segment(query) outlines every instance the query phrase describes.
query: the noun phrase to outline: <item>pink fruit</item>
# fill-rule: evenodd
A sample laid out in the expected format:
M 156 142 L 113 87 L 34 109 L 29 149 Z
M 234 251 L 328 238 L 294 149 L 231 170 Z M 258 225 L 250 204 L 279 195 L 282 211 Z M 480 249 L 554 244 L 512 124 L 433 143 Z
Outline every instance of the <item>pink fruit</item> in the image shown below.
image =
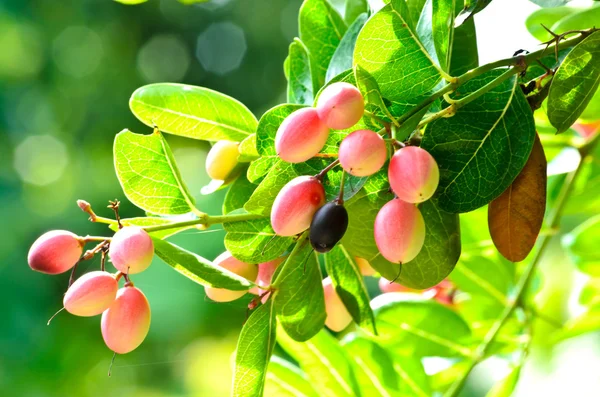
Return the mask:
M 425 150 L 415 146 L 409 146 L 399 150 L 393 155 L 389 165 L 388 174 L 388 178 L 392 189 L 398 198 L 409 203 L 419 203 L 427 200 L 432 197 L 439 183 L 439 168 L 434 158 Z
M 229 251 L 226 251 L 218 256 L 213 262 L 214 266 L 219 266 L 245 278 L 250 281 L 254 281 L 258 274 L 258 268 L 256 265 L 243 262 L 233 257 Z M 245 295 L 247 291 L 244 290 L 236 291 L 219 288 L 205 287 L 205 293 L 211 300 L 219 302 L 227 302 L 235 300 Z
M 325 192 L 321 182 L 314 177 L 310 176 L 300 176 L 287 183 L 281 190 L 274 201 L 271 213 L 271 224 L 275 232 L 281 236 L 293 236 L 302 232 L 310 226 L 314 214 L 325 202 Z
M 94 271 L 85 274 L 79 278 L 70 286 L 65 295 L 63 301 L 64 308 L 72 314 L 80 316 L 92 316 L 100 314 L 111 306 L 111 304 L 115 301 L 118 288 L 118 283 L 113 275 L 104 271 Z
M 584 138 L 588 138 L 600 131 L 600 121 L 594 121 L 588 123 L 578 122 L 573 124 L 572 128 L 580 135 Z
M 279 266 L 284 260 L 286 258 L 277 258 L 275 260 L 259 264 L 258 267 L 258 274 L 255 283 L 258 287 L 253 287 L 249 292 L 256 295 L 261 295 L 267 290 L 261 287 L 267 287 L 271 284 L 273 275 Z M 264 304 L 267 300 L 270 294 L 266 294 L 268 295 L 263 296 L 262 301 Z
M 123 273 L 130 274 L 140 273 L 148 268 L 152 260 L 154 253 L 154 246 L 151 238 L 145 230 L 136 226 L 126 226 L 115 233 L 110 244 L 109 253 L 111 261 L 116 268 Z
M 420 212 L 416 206 L 398 199 L 393 199 L 381 208 L 376 217 L 374 227 L 374 234 L 376 245 L 383 256 L 388 260 L 395 263 L 405 263 L 415 258 L 422 248 L 425 240 L 425 227 L 424 220 Z
M 331 279 L 328 277 L 323 280 L 323 284 L 327 317 L 325 323 L 326 326 L 333 331 L 339 332 L 345 329 L 352 321 L 352 317 L 339 297 L 332 283 Z
M 369 130 L 357 130 L 345 137 L 342 141 L 339 148 L 339 157 L 340 163 L 343 169 L 350 174 L 359 177 L 372 175 L 380 169 L 385 163 L 387 156 L 387 151 L 385 142 L 379 134 Z
M 237 159 L 239 155 L 238 144 L 237 142 L 222 140 L 214 144 L 207 155 L 205 165 L 207 173 L 212 179 L 219 180 L 225 180 L 238 164 Z
M 324 146 L 329 134 L 329 128 L 318 118 L 317 111 L 313 108 L 302 108 L 289 115 L 280 126 L 275 137 L 275 145 L 276 151 L 279 157 L 286 162 L 295 163 L 304 162 L 315 156 Z
M 338 130 L 350 128 L 356 124 L 362 117 L 364 113 L 364 100 L 359 90 L 351 84 L 344 82 L 337 82 L 326 87 L 320 95 L 318 99 L 316 107 L 319 117 L 328 127 Z
M 376 274 L 376 270 L 372 268 L 369 262 L 365 259 L 358 257 L 354 257 L 355 261 L 358 266 L 360 271 L 363 276 L 372 276 Z
M 116 299 L 108 309 L 102 314 L 101 325 L 101 329 L 104 341 L 110 349 L 119 354 L 124 354 L 132 351 L 138 347 L 144 340 L 149 330 L 151 319 L 151 315 L 149 303 L 144 294 L 136 287 L 129 285 L 118 290 Z
M 31 269 L 40 272 L 48 274 L 59 274 L 67 271 L 73 267 L 78 261 L 83 253 L 84 239 L 68 231 L 62 230 L 55 230 L 46 233 L 41 236 L 34 242 L 29 251 L 28 256 L 28 263 Z

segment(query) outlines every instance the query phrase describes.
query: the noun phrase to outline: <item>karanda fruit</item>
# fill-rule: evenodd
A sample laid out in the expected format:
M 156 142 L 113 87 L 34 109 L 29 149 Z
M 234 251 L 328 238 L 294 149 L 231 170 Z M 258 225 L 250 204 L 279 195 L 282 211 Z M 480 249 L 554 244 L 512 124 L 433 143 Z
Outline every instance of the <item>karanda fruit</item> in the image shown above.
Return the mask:
M 64 307 L 69 313 L 80 316 L 92 316 L 100 314 L 110 307 L 113 302 L 115 301 L 118 289 L 118 283 L 115 277 L 110 273 L 103 271 L 93 271 L 83 275 L 79 278 L 70 286 L 65 295 L 63 301 Z
M 387 158 L 387 151 L 385 142 L 379 134 L 369 130 L 357 130 L 346 136 L 342 141 L 339 148 L 339 157 L 340 163 L 343 169 L 350 174 L 358 177 L 369 176 L 380 170 Z
M 338 332 L 343 330 L 352 322 L 352 318 L 336 291 L 332 283 L 331 279 L 328 277 L 322 280 L 325 300 L 326 316 L 325 325 L 333 331 Z
M 34 242 L 29 251 L 28 256 L 28 263 L 31 269 L 42 273 L 51 274 L 59 274 L 67 271 L 73 267 L 79 260 L 83 252 L 84 243 L 84 239 L 66 230 L 55 230 L 46 233 L 41 236 Z
M 353 126 L 363 117 L 364 111 L 364 99 L 357 87 L 345 82 L 336 82 L 326 87 L 318 98 L 316 108 L 320 119 L 329 127 L 333 129 L 340 130 L 349 128 Z
M 289 115 L 283 122 L 278 129 L 275 139 L 275 147 L 277 155 L 284 161 L 292 163 L 298 163 L 306 161 L 315 156 L 324 146 L 329 134 L 329 128 L 318 118 L 317 111 L 313 108 L 302 108 Z
M 128 285 L 118 290 L 116 299 L 107 310 L 103 313 L 101 321 L 101 329 L 103 338 L 107 346 L 116 353 L 123 354 L 130 352 L 137 348 L 143 341 L 148 333 L 151 320 L 151 315 L 149 303 L 144 294 L 137 288 L 131 285 Z
M 399 199 L 411 203 L 419 203 L 427 200 L 432 197 L 439 184 L 439 169 L 437 163 L 433 157 L 425 150 L 415 146 L 408 146 L 397 151 L 391 158 L 388 170 L 388 178 L 393 191 Z
M 109 256 L 114 266 L 120 271 L 126 274 L 134 274 L 142 272 L 148 268 L 152 260 L 154 253 L 154 246 L 151 238 L 145 230 L 136 226 L 126 226 L 116 232 L 110 243 Z
M 212 179 L 219 180 L 225 180 L 229 176 L 236 166 L 238 164 L 237 159 L 239 155 L 239 149 L 238 151 L 239 144 L 235 142 L 223 140 L 215 143 L 210 150 L 207 156 L 205 165 L 207 173 Z
M 229 251 L 226 251 L 219 256 L 213 261 L 213 265 L 221 267 L 249 280 L 253 282 L 257 278 L 258 272 L 258 267 L 254 264 L 249 264 L 241 261 L 232 256 Z M 212 300 L 218 302 L 227 302 L 235 300 L 245 295 L 249 291 L 243 290 L 239 291 L 229 290 L 221 288 L 205 287 L 205 294 Z
M 270 217 L 272 226 L 275 233 L 281 236 L 294 236 L 306 230 L 310 225 L 315 213 L 325 202 L 325 192 L 322 184 L 317 178 L 310 176 L 301 176 L 292 180 L 285 185 L 278 194 L 273 204 Z
M 374 235 L 376 244 L 383 257 L 392 262 L 402 264 L 414 259 L 421 250 L 423 246 L 425 238 L 425 224 L 422 215 L 416 206 L 396 198 L 385 204 L 379 211 L 376 217 L 374 227 Z
M 324 253 L 328 252 L 339 242 L 346 232 L 348 225 L 348 213 L 343 204 L 333 201 L 324 205 L 316 211 L 310 225 L 309 239 L 314 250 L 320 253 Z

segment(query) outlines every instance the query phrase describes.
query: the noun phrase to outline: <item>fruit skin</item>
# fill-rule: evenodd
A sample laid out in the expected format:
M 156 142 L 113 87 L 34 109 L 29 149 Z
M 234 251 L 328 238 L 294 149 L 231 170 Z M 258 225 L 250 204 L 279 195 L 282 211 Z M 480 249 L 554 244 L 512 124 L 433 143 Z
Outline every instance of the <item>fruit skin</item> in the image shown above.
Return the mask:
M 382 207 L 378 213 L 375 220 L 374 231 L 375 241 L 379 250 L 384 257 L 391 262 L 402 264 L 408 262 L 416 257 L 422 248 L 425 240 L 425 225 L 424 220 L 420 212 L 416 206 L 398 199 L 393 199 Z
M 219 180 L 225 180 L 237 165 L 238 164 L 237 159 L 239 155 L 239 143 L 225 140 L 223 140 L 215 143 L 210 150 L 206 158 L 205 166 L 207 173 L 212 179 Z
M 136 226 L 126 226 L 116 232 L 111 241 L 109 251 L 109 256 L 114 267 L 125 274 L 134 274 L 139 273 L 147 269 L 151 263 L 154 253 L 154 246 L 151 238 L 145 230 Z
M 352 321 L 352 317 L 339 297 L 332 283 L 331 279 L 328 277 L 322 280 L 324 291 L 325 301 L 325 305 L 327 316 L 325 322 L 326 326 L 333 331 L 339 332 L 345 329 Z
M 312 246 L 317 252 L 322 253 L 328 252 L 339 242 L 346 232 L 348 225 L 348 213 L 344 206 L 334 201 L 324 205 L 316 211 L 310 225 L 310 231 L 309 238 Z
M 101 325 L 102 336 L 107 346 L 116 353 L 121 354 L 125 354 L 134 350 L 143 342 L 149 330 L 151 319 L 151 313 L 149 303 L 144 294 L 137 288 L 133 286 L 126 286 L 118 290 L 116 299 L 108 309 L 102 314 Z
M 320 95 L 317 101 L 316 109 L 321 120 L 329 127 L 333 129 L 340 130 L 349 128 L 355 125 L 363 117 L 364 111 L 364 99 L 357 87 L 345 82 L 336 82 L 326 87 Z
M 100 314 L 111 306 L 111 304 L 115 301 L 118 289 L 118 282 L 112 274 L 104 271 L 94 271 L 85 274 L 79 278 L 70 286 L 65 295 L 63 301 L 64 307 L 69 313 L 80 316 L 94 316 Z
M 387 158 L 387 151 L 385 142 L 381 136 L 375 132 L 368 130 L 357 130 L 345 137 L 342 141 L 339 148 L 339 157 L 340 163 L 343 169 L 350 174 L 358 177 L 369 176 L 380 170 Z
M 439 168 L 434 158 L 425 150 L 415 146 L 409 146 L 399 150 L 393 155 L 388 168 L 388 178 L 392 189 L 398 198 L 409 203 L 419 203 L 427 200 L 432 197 L 439 183 Z
M 317 111 L 313 108 L 302 108 L 289 115 L 283 122 L 278 129 L 275 139 L 275 144 L 276 152 L 281 159 L 287 162 L 294 163 L 304 162 L 315 156 L 324 146 L 329 134 L 329 128 L 318 118 Z
M 454 302 L 455 287 L 453 283 L 446 279 L 443 280 L 433 287 L 423 290 L 412 289 L 395 282 L 392 282 L 382 277 L 379 280 L 379 287 L 382 293 L 404 292 L 420 294 L 423 297 L 427 299 L 434 299 L 440 303 L 445 305 L 452 306 Z
M 294 236 L 306 230 L 310 225 L 315 213 L 325 202 L 325 192 L 322 183 L 314 177 L 310 176 L 300 176 L 287 183 L 281 190 L 274 201 L 271 213 L 271 224 L 277 235 L 284 236 Z
M 284 260 L 286 258 L 278 258 L 268 262 L 262 263 L 258 265 L 258 272 L 255 283 L 257 287 L 252 288 L 249 292 L 256 295 L 261 295 L 267 290 L 260 287 L 265 287 L 270 285 L 272 281 L 272 277 L 279 266 Z M 265 303 L 269 296 L 269 294 L 262 297 L 262 302 Z
M 42 235 L 34 242 L 29 251 L 28 256 L 28 263 L 31 269 L 42 273 L 51 274 L 58 274 L 66 272 L 74 266 L 79 260 L 83 252 L 84 240 L 70 231 L 62 230 L 53 230 Z
M 216 258 L 213 262 L 214 265 L 219 266 L 245 278 L 250 281 L 254 281 L 257 277 L 258 273 L 258 268 L 256 265 L 243 262 L 233 257 L 229 251 L 225 251 Z M 227 302 L 235 300 L 246 294 L 247 290 L 236 291 L 219 288 L 205 287 L 205 294 L 212 300 L 218 302 Z
M 359 268 L 360 272 L 363 276 L 372 276 L 376 274 L 376 271 L 370 264 L 366 259 L 358 257 L 354 257 L 355 261 Z

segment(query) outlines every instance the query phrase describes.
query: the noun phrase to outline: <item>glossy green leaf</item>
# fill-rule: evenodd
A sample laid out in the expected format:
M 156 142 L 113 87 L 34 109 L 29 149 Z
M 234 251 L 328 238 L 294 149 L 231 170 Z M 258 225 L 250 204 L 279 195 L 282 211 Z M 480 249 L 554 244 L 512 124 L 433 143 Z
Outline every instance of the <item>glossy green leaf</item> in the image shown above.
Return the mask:
M 149 135 L 136 134 L 128 130 L 122 130 L 115 138 L 113 149 L 114 163 L 117 176 L 126 196 L 132 203 L 146 211 L 156 214 L 165 215 L 171 215 L 188 213 L 194 210 L 194 201 L 183 181 L 168 144 L 161 133 L 157 131 Z
M 182 248 L 161 239 L 153 237 L 153 241 L 156 255 L 166 263 L 177 271 L 196 283 L 209 287 L 222 288 L 238 291 L 246 290 L 252 287 L 254 284 L 246 279 L 221 267 L 215 265 L 210 261 Z
M 302 369 L 307 375 L 312 385 L 321 397 L 355 397 L 360 396 L 352 364 L 348 356 L 337 340 L 325 330 L 322 330 L 312 338 L 304 342 L 296 342 L 283 332 L 278 332 L 278 342 L 285 351 L 297 361 Z
M 273 282 L 276 292 L 274 296 L 277 315 L 279 322 L 289 336 L 297 341 L 306 341 L 318 333 L 324 326 L 326 314 L 325 310 L 324 293 L 322 285 L 322 277 L 316 255 L 307 240 L 301 238 L 288 258 L 281 266 L 281 271 Z
M 137 226 L 144 227 L 166 225 L 176 223 L 177 221 L 170 219 L 155 217 L 137 217 L 133 218 L 123 218 L 120 220 L 122 225 L 127 226 Z M 186 226 L 184 227 L 179 227 L 151 232 L 149 234 L 154 237 L 164 239 L 168 237 L 195 227 L 193 226 Z M 109 228 L 116 232 L 119 228 L 115 220 L 115 223 L 110 224 Z
M 347 27 L 341 16 L 337 12 L 326 0 L 305 0 L 300 8 L 299 21 L 299 28 L 300 38 L 304 43 L 308 49 L 311 61 L 311 70 L 313 77 L 313 87 L 321 87 L 324 83 L 327 70 L 332 57 L 344 34 L 345 34 Z
M 374 114 L 383 114 L 382 118 L 389 121 L 393 120 L 393 116 L 389 111 L 385 102 L 381 95 L 381 93 L 378 84 L 372 76 L 358 65 L 356 65 L 354 69 L 354 73 L 356 84 L 366 101 L 366 110 Z
M 474 295 L 487 297 L 500 307 L 504 307 L 508 301 L 508 295 L 514 284 L 513 273 L 499 260 L 495 260 L 481 256 L 464 255 L 460 260 L 453 272 L 451 273 L 450 278 L 460 290 Z
M 223 140 L 240 141 L 256 131 L 257 121 L 253 114 L 240 102 L 228 96 L 206 88 L 180 84 L 166 83 L 159 83 L 144 86 L 136 90 L 130 98 L 130 109 L 137 118 L 147 125 L 152 127 L 156 125 L 161 131 L 190 138 L 213 141 Z
M 520 376 L 522 366 L 518 365 L 513 367 L 509 374 L 505 378 L 501 380 L 493 386 L 491 390 L 486 394 L 486 397 L 508 397 L 512 396 Z
M 248 263 L 264 263 L 275 259 L 281 256 L 290 246 L 294 241 L 293 237 L 285 237 L 277 236 L 270 225 L 270 219 L 268 218 L 239 222 L 224 223 L 223 226 L 227 233 L 224 240 L 225 247 L 233 256 L 242 261 Z
M 474 20 L 470 18 L 458 27 L 454 28 L 454 36 L 452 41 L 450 67 L 449 70 L 451 76 L 459 76 L 479 66 L 478 51 L 476 33 Z M 462 1 L 456 0 L 456 8 L 462 6 Z M 456 10 L 456 14 L 458 14 L 459 10 Z
M 527 17 L 525 24 L 529 33 L 537 39 L 542 42 L 552 39 L 552 36 L 542 25 L 550 28 L 557 22 L 565 17 L 578 11 L 578 9 L 573 7 L 557 7 L 555 8 L 543 8 L 536 10 Z
M 456 0 L 432 0 L 432 32 L 435 49 L 439 63 L 442 69 L 449 72 L 450 67 L 454 35 L 454 12 L 455 8 L 454 4 Z
M 470 356 L 471 330 L 465 321 L 451 309 L 435 301 L 415 299 L 414 294 L 382 294 L 371 302 L 375 313 L 379 334 L 378 342 L 391 351 L 404 355 L 411 355 L 415 357 L 433 356 L 446 357 L 453 357 Z
M 279 357 L 273 356 L 269 365 L 266 379 L 264 397 L 319 397 L 311 385 L 307 377 L 298 367 Z
M 412 0 L 406 2 L 408 10 L 408 18 L 411 22 L 413 27 L 417 27 L 416 26 L 423 12 L 424 6 L 425 8 L 426 0 Z M 385 2 L 389 4 L 389 1 Z
M 476 100 L 460 108 L 453 117 L 439 119 L 429 124 L 421 144 L 436 160 L 440 169 L 440 182 L 436 193 L 440 207 L 447 212 L 468 212 L 483 206 L 500 195 L 516 178 L 526 163 L 532 148 L 535 136 L 535 126 L 532 112 L 518 84 L 518 80 L 514 77 L 486 93 Z M 458 90 L 457 96 L 462 97 L 482 87 L 502 74 L 503 70 L 494 70 L 470 81 Z
M 224 215 L 237 209 L 243 208 L 244 205 L 249 199 L 256 188 L 256 185 L 248 181 L 245 175 L 240 175 L 230 186 L 225 196 L 222 209 Z
M 311 71 L 310 60 L 308 50 L 302 41 L 296 38 L 290 45 L 289 52 L 287 101 L 293 104 L 308 105 L 312 104 L 315 87 L 313 85 L 313 81 Z
M 560 19 L 551 26 L 551 30 L 558 34 L 560 34 L 572 30 L 581 30 L 595 27 L 600 19 L 600 6 L 596 4 L 591 7 L 575 10 L 576 12 L 571 13 Z
M 547 114 L 550 121 L 558 132 L 564 132 L 574 123 L 581 114 L 594 95 L 600 84 L 600 32 L 595 32 L 581 42 L 568 54 L 556 73 L 552 81 L 548 98 Z
M 375 78 L 380 88 L 382 96 L 396 105 L 401 113 L 417 103 L 433 89 L 441 79 L 440 70 L 420 42 L 412 26 L 406 4 L 403 0 L 394 0 L 369 19 L 361 31 L 357 40 L 354 55 L 354 64 L 359 66 Z
M 352 68 L 353 64 L 353 55 L 356 41 L 361 30 L 368 18 L 367 14 L 360 14 L 350 26 L 342 38 L 332 57 L 327 70 L 325 81 L 327 82 L 336 76 L 345 71 Z
M 279 160 L 277 156 L 263 156 L 253 161 L 248 168 L 246 176 L 249 181 L 255 184 L 260 183 L 272 168 L 275 164 Z
M 325 265 L 327 272 L 331 279 L 336 292 L 353 318 L 355 322 L 368 332 L 377 335 L 374 317 L 370 305 L 370 299 L 359 268 L 354 259 L 341 244 L 337 244 L 331 251 L 325 254 Z
M 258 186 L 244 206 L 248 212 L 269 216 L 274 200 L 281 189 L 288 182 L 298 175 L 292 164 L 277 159 L 262 182 Z
M 242 328 L 238 341 L 236 352 L 232 396 L 235 397 L 262 397 L 268 368 L 273 350 L 276 340 L 276 333 L 277 325 L 273 300 L 271 299 L 264 304 L 258 307 L 250 316 Z
M 600 275 L 600 251 L 598 248 L 598 235 L 600 235 L 600 214 L 589 219 L 562 237 L 562 243 L 570 257 L 581 271 L 596 277 Z
M 251 134 L 242 141 L 240 143 L 239 147 L 239 151 L 238 162 L 250 162 L 260 157 L 257 151 L 256 146 L 256 140 L 257 142 L 256 134 Z
M 340 14 L 343 15 L 344 20 L 348 26 L 349 26 L 357 20 L 361 14 L 368 14 L 369 10 L 368 0 L 345 0 L 345 5 L 344 12 Z

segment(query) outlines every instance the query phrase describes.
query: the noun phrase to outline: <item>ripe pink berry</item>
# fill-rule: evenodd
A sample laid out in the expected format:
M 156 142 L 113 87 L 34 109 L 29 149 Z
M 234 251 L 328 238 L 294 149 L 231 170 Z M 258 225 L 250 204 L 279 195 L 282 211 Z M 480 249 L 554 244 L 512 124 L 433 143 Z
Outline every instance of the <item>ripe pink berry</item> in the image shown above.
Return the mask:
M 154 253 L 154 246 L 151 238 L 145 230 L 136 226 L 126 226 L 116 232 L 110 244 L 109 253 L 111 261 L 116 268 L 123 273 L 130 274 L 140 273 L 148 268 L 152 260 Z
M 254 281 L 258 274 L 258 268 L 256 265 L 243 262 L 233 257 L 229 251 L 225 251 L 213 261 L 214 265 L 219 266 L 245 278 L 250 281 Z M 218 302 L 227 302 L 235 300 L 245 295 L 247 291 L 236 291 L 219 288 L 205 287 L 205 294 L 212 300 Z
M 425 227 L 424 220 L 420 212 L 416 206 L 398 199 L 393 199 L 381 208 L 376 217 L 374 227 L 374 234 L 376 245 L 383 256 L 389 261 L 402 264 L 414 259 L 423 247 L 425 236 Z
M 328 127 L 338 130 L 350 128 L 356 124 L 362 117 L 364 113 L 364 100 L 362 95 L 358 89 L 349 83 L 343 82 L 337 82 L 326 87 L 320 95 L 318 99 L 316 107 L 319 117 Z
M 207 155 L 205 165 L 207 173 L 212 179 L 219 180 L 225 180 L 234 169 L 238 163 L 237 159 L 239 155 L 239 149 L 238 151 L 239 144 L 235 142 L 223 140 L 214 144 Z
M 350 174 L 359 177 L 372 175 L 380 169 L 385 163 L 387 156 L 387 151 L 385 142 L 379 134 L 369 130 L 357 130 L 345 137 L 342 141 L 339 148 L 339 157 L 340 163 L 343 169 Z
M 108 309 L 102 314 L 101 325 L 101 329 L 104 341 L 111 350 L 119 354 L 124 354 L 132 351 L 138 347 L 144 340 L 149 330 L 151 319 L 151 315 L 149 303 L 144 294 L 137 288 L 133 286 L 126 286 L 118 290 L 116 299 Z
M 323 284 L 327 317 L 325 323 L 326 326 L 333 331 L 339 332 L 345 329 L 352 321 L 352 317 L 339 297 L 332 283 L 331 279 L 328 277 L 323 280 Z
M 29 251 L 28 256 L 28 263 L 31 269 L 40 272 L 48 274 L 59 274 L 68 271 L 77 263 L 83 252 L 84 240 L 80 237 L 68 231 L 62 230 L 55 230 L 46 233 L 41 236 L 34 242 Z
M 271 224 L 275 232 L 281 236 L 294 236 L 306 230 L 310 225 L 314 214 L 325 202 L 325 192 L 322 183 L 314 177 L 310 176 L 300 176 L 287 183 L 281 190 L 274 201 L 271 213 Z
M 363 276 L 372 276 L 376 274 L 376 271 L 370 264 L 367 260 L 359 257 L 354 257 L 355 261 L 357 264 L 359 268 L 360 272 Z
M 571 127 L 580 135 L 584 138 L 589 138 L 595 134 L 600 132 L 600 121 L 597 120 L 589 123 L 577 122 Z
M 65 295 L 63 301 L 64 308 L 72 314 L 80 316 L 92 316 L 100 314 L 111 306 L 115 300 L 118 289 L 118 283 L 113 275 L 104 271 L 95 271 L 85 274 L 79 278 L 70 286 Z
M 427 200 L 432 197 L 439 183 L 439 168 L 434 158 L 425 150 L 415 146 L 409 146 L 399 150 L 393 155 L 389 165 L 388 174 L 388 178 L 392 189 L 398 198 L 409 203 L 419 203 Z
M 260 287 L 266 287 L 271 284 L 273 275 L 279 266 L 284 260 L 286 258 L 278 258 L 268 262 L 262 263 L 258 265 L 258 274 L 255 283 L 257 287 L 252 288 L 249 292 L 256 295 L 262 295 L 266 290 Z M 262 298 L 262 302 L 265 303 L 268 298 L 269 293 Z
M 289 115 L 280 126 L 275 137 L 275 145 L 276 151 L 279 157 L 286 162 L 295 163 L 304 162 L 315 156 L 324 146 L 329 134 L 329 129 L 319 118 L 314 108 L 302 108 Z

